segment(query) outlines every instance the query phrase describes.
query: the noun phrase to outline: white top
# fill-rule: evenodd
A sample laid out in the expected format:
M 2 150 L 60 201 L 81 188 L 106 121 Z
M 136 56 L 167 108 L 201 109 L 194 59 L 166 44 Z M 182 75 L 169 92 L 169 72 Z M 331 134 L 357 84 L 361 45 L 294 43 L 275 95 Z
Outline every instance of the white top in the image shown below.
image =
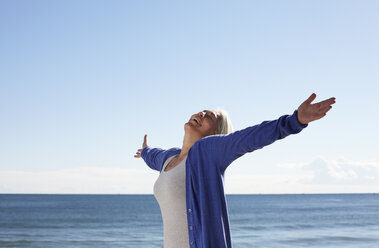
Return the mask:
M 185 167 L 187 156 L 176 166 L 168 171 L 164 171 L 167 165 L 175 156 L 172 156 L 165 161 L 160 174 L 154 185 L 154 194 L 160 206 L 162 216 L 164 231 L 164 248 L 184 248 L 189 247 L 189 242 L 187 222 L 186 202 L 185 179 Z

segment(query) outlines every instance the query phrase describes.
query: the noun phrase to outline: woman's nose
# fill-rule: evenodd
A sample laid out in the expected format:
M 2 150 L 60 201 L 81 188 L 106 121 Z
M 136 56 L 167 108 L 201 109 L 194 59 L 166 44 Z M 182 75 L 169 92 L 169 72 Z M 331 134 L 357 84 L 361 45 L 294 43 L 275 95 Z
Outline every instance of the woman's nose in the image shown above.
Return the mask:
M 202 119 L 204 116 L 204 112 L 199 112 L 199 115 Z

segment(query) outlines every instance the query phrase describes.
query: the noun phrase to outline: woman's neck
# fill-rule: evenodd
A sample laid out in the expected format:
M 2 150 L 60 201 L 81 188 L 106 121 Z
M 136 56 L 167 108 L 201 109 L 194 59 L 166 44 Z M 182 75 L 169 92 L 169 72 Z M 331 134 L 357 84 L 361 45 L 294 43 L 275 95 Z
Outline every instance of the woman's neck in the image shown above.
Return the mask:
M 185 134 L 183 141 L 183 143 L 181 151 L 179 155 L 179 159 L 182 158 L 183 158 L 187 155 L 189 151 L 196 141 L 197 141 L 202 138 L 201 137 L 197 137 L 186 135 Z

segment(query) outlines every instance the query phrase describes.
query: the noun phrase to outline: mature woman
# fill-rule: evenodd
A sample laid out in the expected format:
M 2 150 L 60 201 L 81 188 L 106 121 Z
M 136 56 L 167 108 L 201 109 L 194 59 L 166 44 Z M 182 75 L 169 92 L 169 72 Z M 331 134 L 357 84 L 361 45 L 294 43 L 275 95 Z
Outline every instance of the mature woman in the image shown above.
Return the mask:
M 311 122 L 325 116 L 335 102 L 335 97 L 312 104 L 317 95 L 313 93 L 292 115 L 284 115 L 276 120 L 268 121 L 234 132 L 226 112 L 205 110 L 191 116 L 190 120 L 184 125 L 185 132 L 182 149 L 174 148 L 165 150 L 158 148 L 152 148 L 147 145 L 147 135 L 145 135 L 142 149 L 138 149 L 135 158 L 142 157 L 149 167 L 160 172 L 159 176 L 154 186 L 154 194 L 160 206 L 161 210 L 164 228 L 164 248 L 173 248 L 195 247 L 200 248 L 222 248 L 231 247 L 231 240 L 227 207 L 225 198 L 223 177 L 226 169 L 232 162 L 246 153 L 259 149 L 289 135 L 298 133 Z

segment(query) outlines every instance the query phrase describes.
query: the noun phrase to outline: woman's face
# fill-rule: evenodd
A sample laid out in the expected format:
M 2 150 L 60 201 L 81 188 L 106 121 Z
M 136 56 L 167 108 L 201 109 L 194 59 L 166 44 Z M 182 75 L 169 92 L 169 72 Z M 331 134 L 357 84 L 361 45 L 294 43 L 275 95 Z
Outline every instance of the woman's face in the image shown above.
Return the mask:
M 216 112 L 214 111 L 208 110 L 204 110 L 200 112 L 191 116 L 190 120 L 184 125 L 187 126 L 191 132 L 193 132 L 197 134 L 202 138 L 211 135 L 215 134 L 216 131 L 218 126 L 218 117 Z

